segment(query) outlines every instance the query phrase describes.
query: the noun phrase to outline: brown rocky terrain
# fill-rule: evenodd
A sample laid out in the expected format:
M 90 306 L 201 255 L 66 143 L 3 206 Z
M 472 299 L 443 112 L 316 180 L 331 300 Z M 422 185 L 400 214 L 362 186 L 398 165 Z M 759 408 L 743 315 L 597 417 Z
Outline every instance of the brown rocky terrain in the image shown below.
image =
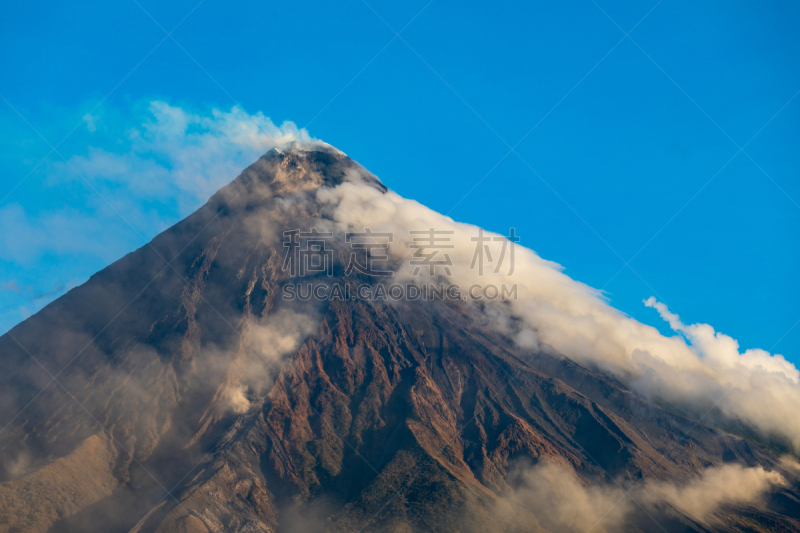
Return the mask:
M 548 349 L 530 354 L 480 319 L 480 308 L 460 302 L 285 301 L 281 287 L 292 279 L 284 266 L 283 230 L 311 227 L 330 216 L 314 197 L 315 190 L 340 183 L 361 167 L 339 152 L 293 150 L 266 154 L 194 214 L 99 273 L 0 338 L 0 531 L 212 532 L 379 531 L 559 531 L 572 529 L 520 501 L 515 470 L 542 463 L 561 465 L 586 485 L 631 487 L 652 480 L 686 483 L 701 470 L 735 464 L 779 472 L 784 480 L 756 502 L 722 505 L 710 520 L 699 520 L 673 506 L 636 504 L 621 529 L 632 531 L 800 531 L 800 481 L 773 449 L 692 420 L 666 405 L 657 405 L 597 369 L 582 366 Z M 371 279 L 343 273 L 347 251 L 337 249 L 332 275 L 319 280 L 354 285 Z M 364 173 L 373 187 L 384 187 Z

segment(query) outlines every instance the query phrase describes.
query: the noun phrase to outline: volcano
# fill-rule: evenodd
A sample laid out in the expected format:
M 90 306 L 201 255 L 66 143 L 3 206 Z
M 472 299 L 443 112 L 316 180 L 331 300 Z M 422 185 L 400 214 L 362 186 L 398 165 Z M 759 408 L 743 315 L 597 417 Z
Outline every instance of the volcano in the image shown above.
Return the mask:
M 665 361 L 643 336 L 641 349 L 624 352 L 625 364 L 611 364 L 602 334 L 577 338 L 596 302 L 554 328 L 547 318 L 560 309 L 560 270 L 519 247 L 513 238 L 490 237 L 484 257 L 480 233 L 469 236 L 465 262 L 448 240 L 462 226 L 440 215 L 420 219 L 416 203 L 403 203 L 372 174 L 338 150 L 320 143 L 270 150 L 189 217 L 90 278 L 0 338 L 0 532 L 316 532 L 800 531 L 800 479 L 791 432 L 766 424 L 769 412 L 735 393 L 703 404 L 692 380 L 667 380 L 673 366 L 646 362 Z M 457 271 L 487 270 L 486 283 L 454 283 Z M 715 374 L 698 365 L 689 375 L 718 384 Z M 681 346 L 676 359 L 688 349 L 682 339 L 668 338 L 664 346 Z M 538 277 L 519 262 L 524 259 L 546 274 Z M 597 295 L 584 286 L 578 295 L 592 301 Z M 780 367 L 769 374 L 793 384 Z M 515 268 L 514 277 L 490 278 Z M 520 278 L 534 289 L 513 284 Z

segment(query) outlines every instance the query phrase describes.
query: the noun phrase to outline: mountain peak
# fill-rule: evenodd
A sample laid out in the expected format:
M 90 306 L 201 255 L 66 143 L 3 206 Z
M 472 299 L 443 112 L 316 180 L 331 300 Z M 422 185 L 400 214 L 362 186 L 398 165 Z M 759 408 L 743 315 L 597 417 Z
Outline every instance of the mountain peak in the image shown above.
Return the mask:
M 313 152 L 321 152 L 332 153 L 346 156 L 345 153 L 333 146 L 323 141 L 317 140 L 305 141 L 297 140 L 293 140 L 275 146 L 265 154 L 265 156 L 273 153 L 278 154 L 287 154 L 291 153 L 300 155 Z
M 238 533 L 455 531 L 489 533 L 585 530 L 707 531 L 697 504 L 673 495 L 705 490 L 703 511 L 728 531 L 799 530 L 800 476 L 770 450 L 664 409 L 580 356 L 607 341 L 599 327 L 587 328 L 593 340 L 584 342 L 569 316 L 560 326 L 571 344 L 536 344 L 523 312 L 537 313 L 537 332 L 557 331 L 546 319 L 561 312 L 544 297 L 564 285 L 580 304 L 580 322 L 590 319 L 582 293 L 531 252 L 517 249 L 520 290 L 530 308 L 444 298 L 391 300 L 358 289 L 409 281 L 407 276 L 374 277 L 365 256 L 352 254 L 368 248 L 348 245 L 340 221 L 389 234 L 397 255 L 423 249 L 416 237 L 436 223 L 446 236 L 462 225 L 388 191 L 377 178 L 338 149 L 321 142 L 292 143 L 269 150 L 194 214 L 99 273 L 0 338 L 0 531 L 123 531 L 160 533 L 229 531 Z M 467 287 L 475 237 L 465 235 L 446 248 L 449 279 Z M 320 250 L 281 238 L 294 230 L 331 240 Z M 352 288 L 348 298 L 318 297 L 318 288 Z M 758 487 L 743 497 L 715 484 Z M 642 512 L 625 504 L 625 488 L 642 501 Z M 510 240 L 491 239 L 496 261 Z M 312 270 L 314 251 L 332 267 Z M 286 268 L 304 252 L 306 270 Z M 504 282 L 503 274 L 488 268 L 486 280 Z M 414 259 L 429 264 L 434 255 L 417 254 Z M 376 261 L 392 252 L 375 247 Z M 575 495 L 561 504 L 554 494 Z M 571 501 L 587 502 L 578 510 Z
M 243 185 L 249 188 L 258 195 L 279 196 L 301 192 L 313 191 L 322 187 L 334 187 L 346 181 L 365 182 L 384 192 L 387 190 L 379 179 L 340 150 L 322 141 L 305 142 L 294 141 L 273 148 L 264 154 L 227 187 L 222 190 Z M 263 189 L 263 185 L 268 185 L 268 190 Z

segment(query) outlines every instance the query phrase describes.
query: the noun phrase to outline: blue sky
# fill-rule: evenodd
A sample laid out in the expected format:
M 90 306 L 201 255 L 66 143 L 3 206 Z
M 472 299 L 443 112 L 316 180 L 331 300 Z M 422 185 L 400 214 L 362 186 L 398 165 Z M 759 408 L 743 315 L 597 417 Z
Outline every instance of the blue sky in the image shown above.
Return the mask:
M 664 323 L 642 300 L 654 295 L 687 323 L 704 322 L 739 340 L 742 348 L 761 347 L 800 364 L 800 284 L 795 280 L 800 269 L 800 95 L 800 86 L 799 3 L 712 2 L 701 5 L 676 0 L 630 3 L 582 0 L 535 5 L 528 2 L 488 4 L 447 1 L 300 3 L 140 2 L 6 3 L 0 8 L 0 136 L 0 327 L 7 328 L 200 206 L 207 189 L 186 191 L 179 180 L 192 168 L 174 157 L 181 150 L 198 153 L 198 143 L 171 140 L 169 153 L 153 149 L 162 137 L 147 126 L 158 122 L 150 102 L 159 101 L 199 117 L 238 106 L 249 115 L 263 114 L 277 124 L 290 120 L 361 162 L 394 190 L 454 218 L 502 233 L 515 226 L 523 244 L 565 267 L 569 276 L 606 291 L 615 307 L 666 332 Z M 133 154 L 161 161 L 174 171 L 161 175 L 134 157 L 132 175 L 88 175 L 91 187 L 73 174 L 71 166 L 89 174 L 99 154 Z M 240 150 L 208 180 L 232 179 L 252 154 Z

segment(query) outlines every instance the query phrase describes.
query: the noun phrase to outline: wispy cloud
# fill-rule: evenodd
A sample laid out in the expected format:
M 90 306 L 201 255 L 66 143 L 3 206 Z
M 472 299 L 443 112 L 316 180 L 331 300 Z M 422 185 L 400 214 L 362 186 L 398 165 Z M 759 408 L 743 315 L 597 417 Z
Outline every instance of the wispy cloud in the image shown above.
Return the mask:
M 126 130 L 124 136 L 128 149 L 123 151 L 109 147 L 90 147 L 87 154 L 73 156 L 67 164 L 91 181 L 122 188 L 135 195 L 138 200 L 159 202 L 176 201 L 179 215 L 186 215 L 269 149 L 296 141 L 310 143 L 314 141 L 305 130 L 298 129 L 293 123 L 287 122 L 279 127 L 261 112 L 251 115 L 236 107 L 226 110 L 213 109 L 207 113 L 193 112 L 162 101 L 152 101 L 137 126 Z M 69 176 L 68 168 L 63 168 L 63 174 Z
M 566 465 L 541 462 L 534 466 L 517 465 L 511 472 L 509 480 L 514 487 L 513 497 L 498 504 L 498 512 L 509 513 L 511 502 L 533 512 L 545 528 L 554 532 L 616 531 L 621 529 L 630 522 L 632 515 L 640 506 L 651 514 L 668 509 L 679 513 L 701 523 L 713 526 L 719 519 L 717 514 L 728 505 L 756 505 L 772 487 L 785 485 L 786 481 L 781 474 L 758 467 L 749 468 L 734 464 L 708 468 L 681 482 L 647 480 L 629 489 L 612 482 L 590 485 Z
M 23 314 L 4 320 L 13 322 L 37 310 L 58 294 L 49 288 L 58 281 L 43 271 L 35 278 L 25 273 L 48 257 L 61 264 L 58 279 L 86 278 L 97 270 L 136 248 L 198 208 L 213 194 L 269 149 L 293 142 L 312 144 L 316 141 L 305 131 L 288 122 L 278 126 L 261 113 L 249 114 L 237 107 L 196 111 L 159 101 L 137 103 L 128 114 L 115 109 L 83 117 L 89 146 L 79 153 L 66 154 L 66 162 L 54 156 L 37 170 L 43 186 L 34 203 L 14 203 L 13 197 L 0 208 L 0 279 L 7 285 L 14 279 L 33 286 L 32 291 L 18 291 L 12 305 Z
M 9 291 L 18 294 L 22 292 L 22 288 L 18 286 L 16 278 L 9 281 L 10 282 L 0 284 L 0 291 Z
M 92 143 L 84 152 L 44 165 L 43 173 L 50 192 L 64 191 L 66 201 L 56 209 L 41 211 L 36 207 L 10 203 L 0 208 L 0 219 L 5 227 L 14 230 L 0 232 L 0 259 L 21 262 L 34 260 L 47 252 L 97 254 L 107 260 L 109 244 L 130 238 L 120 232 L 138 232 L 148 238 L 197 209 L 214 193 L 270 148 L 294 142 L 314 143 L 314 139 L 289 121 L 278 127 L 261 113 L 251 115 L 236 107 L 226 110 L 212 109 L 205 113 L 195 112 L 161 101 L 152 101 L 143 106 L 134 106 L 140 111 L 124 120 L 109 116 L 107 125 L 99 116 L 83 116 L 87 129 L 94 132 L 103 127 L 103 135 L 91 136 Z M 120 247 L 110 246 L 111 255 L 119 256 Z

